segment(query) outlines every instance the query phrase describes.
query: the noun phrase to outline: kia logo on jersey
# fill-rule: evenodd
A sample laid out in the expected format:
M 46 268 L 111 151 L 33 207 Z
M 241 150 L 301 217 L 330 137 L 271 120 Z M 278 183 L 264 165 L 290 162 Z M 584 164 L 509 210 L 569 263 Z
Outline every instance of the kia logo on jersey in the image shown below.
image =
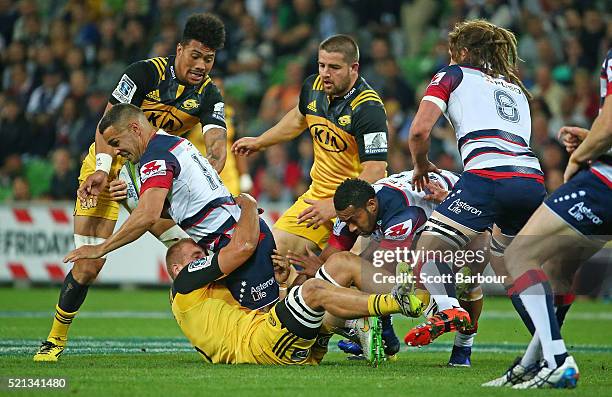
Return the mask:
M 343 139 L 338 133 L 328 126 L 324 124 L 313 124 L 310 129 L 314 139 L 319 145 L 323 149 L 330 152 L 344 152 L 347 148 L 347 143 Z

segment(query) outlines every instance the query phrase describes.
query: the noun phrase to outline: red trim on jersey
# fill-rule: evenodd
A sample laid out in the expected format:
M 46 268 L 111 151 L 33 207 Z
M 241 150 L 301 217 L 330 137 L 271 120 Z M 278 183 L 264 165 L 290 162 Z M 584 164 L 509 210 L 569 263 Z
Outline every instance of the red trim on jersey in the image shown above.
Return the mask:
M 162 175 L 156 176 L 151 177 L 146 180 L 141 187 L 140 192 L 140 197 L 148 189 L 154 187 L 169 189 L 171 189 L 172 185 L 173 177 L 173 172 L 167 168 L 166 175 Z
M 332 234 L 328 240 L 328 244 L 337 249 L 343 251 L 347 251 L 351 249 L 357 239 L 353 240 L 348 236 L 337 236 L 333 234 Z
M 381 185 L 385 186 L 398 191 L 402 193 L 405 199 L 407 205 L 409 206 L 411 205 L 409 200 L 408 197 L 404 191 L 392 185 L 382 182 Z
M 470 141 L 474 140 L 478 140 L 488 138 L 497 139 L 509 142 L 517 145 L 522 147 L 526 147 L 528 146 L 521 143 L 520 143 L 507 139 L 497 136 L 478 136 L 480 137 L 470 138 L 466 139 L 464 144 Z
M 446 103 L 448 102 L 450 96 L 450 92 L 444 87 L 439 83 L 440 84 L 434 85 L 429 85 L 426 90 L 424 96 L 432 96 L 440 99 Z
M 495 180 L 500 179 L 506 179 L 516 177 L 520 177 L 534 179 L 543 184 L 544 182 L 544 176 L 537 174 L 527 174 L 515 172 L 506 172 L 487 170 L 482 170 L 476 169 L 474 170 L 469 170 L 465 172 L 467 172 L 475 174 L 479 176 Z
M 175 144 L 167 151 L 171 152 L 178 146 L 182 143 L 182 139 L 179 139 L 176 144 Z
M 606 97 L 612 95 L 612 81 L 607 81 L 606 92 L 605 98 Z M 612 69 L 612 66 L 610 66 L 611 67 Z
M 602 174 L 595 169 L 591 167 L 590 170 L 593 174 L 594 174 L 603 182 L 608 186 L 608 188 L 612 189 L 612 181 L 611 181 Z
M 525 154 L 507 152 L 491 150 L 492 151 L 489 151 L 481 152 L 467 158 L 464 163 L 466 164 L 475 158 L 482 155 L 487 154 L 496 154 L 512 156 L 516 157 L 517 156 L 521 156 Z

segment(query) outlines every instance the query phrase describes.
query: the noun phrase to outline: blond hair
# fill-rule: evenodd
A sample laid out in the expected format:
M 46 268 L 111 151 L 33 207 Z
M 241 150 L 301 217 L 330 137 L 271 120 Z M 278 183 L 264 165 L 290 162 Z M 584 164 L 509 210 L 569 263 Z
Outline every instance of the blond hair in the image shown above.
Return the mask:
M 481 69 L 487 74 L 494 77 L 504 76 L 506 80 L 519 86 L 529 100 L 532 96 L 517 76 L 518 69 L 517 64 L 520 60 L 518 56 L 516 36 L 510 31 L 483 20 L 471 20 L 457 23 L 454 28 L 449 34 L 449 46 L 452 57 L 457 61 L 461 58 L 461 50 L 466 49 L 467 55 L 463 63 Z

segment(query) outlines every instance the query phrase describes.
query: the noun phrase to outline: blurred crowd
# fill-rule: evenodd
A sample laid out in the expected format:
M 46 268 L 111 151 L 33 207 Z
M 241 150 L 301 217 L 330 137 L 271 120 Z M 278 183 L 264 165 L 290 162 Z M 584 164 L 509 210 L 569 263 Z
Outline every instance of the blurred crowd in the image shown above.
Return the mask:
M 562 125 L 589 126 L 597 114 L 599 103 L 599 71 L 603 57 L 612 43 L 611 1 L 607 0 L 195 0 L 0 0 L 0 202 L 36 200 L 73 200 L 80 162 L 94 138 L 94 131 L 116 82 L 128 64 L 142 59 L 173 54 L 186 19 L 191 13 L 212 11 L 220 16 L 227 28 L 226 48 L 218 52 L 212 76 L 224 79 L 225 101 L 231 108 L 237 137 L 261 134 L 296 104 L 303 79 L 317 71 L 317 44 L 332 34 L 347 33 L 356 38 L 361 49 L 360 72 L 384 100 L 389 122 L 389 174 L 411 168 L 407 142 L 411 122 L 426 85 L 437 70 L 448 63 L 446 34 L 456 22 L 466 19 L 483 18 L 515 32 L 520 43 L 521 77 L 532 94 L 532 147 L 542 162 L 549 191 L 560 185 L 567 156 L 555 135 Z M 248 169 L 254 182 L 253 191 L 261 201 L 288 203 L 308 188 L 313 142 L 306 132 L 296 142 L 271 148 L 248 159 Z M 442 119 L 432 133 L 432 159 L 440 168 L 461 171 L 453 129 Z

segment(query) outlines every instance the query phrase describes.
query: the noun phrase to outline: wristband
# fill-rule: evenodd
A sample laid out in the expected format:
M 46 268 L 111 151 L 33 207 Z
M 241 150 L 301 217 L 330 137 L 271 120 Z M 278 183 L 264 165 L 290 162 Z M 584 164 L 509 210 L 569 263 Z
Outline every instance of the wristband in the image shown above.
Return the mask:
M 96 171 L 101 170 L 107 173 L 108 174 L 110 174 L 111 167 L 113 159 L 112 156 L 106 153 L 99 153 L 97 154 L 96 155 Z

